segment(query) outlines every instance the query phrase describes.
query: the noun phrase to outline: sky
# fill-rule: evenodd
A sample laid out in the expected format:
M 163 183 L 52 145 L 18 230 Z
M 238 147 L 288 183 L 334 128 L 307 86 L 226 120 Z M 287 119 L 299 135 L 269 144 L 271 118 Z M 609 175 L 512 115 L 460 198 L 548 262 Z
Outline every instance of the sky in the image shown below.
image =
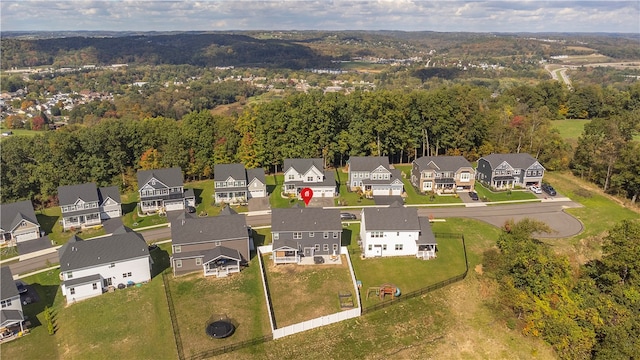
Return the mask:
M 0 31 L 69 31 L 73 30 L 138 31 L 214 31 L 237 30 L 383 30 L 461 32 L 609 32 L 640 33 L 640 1 L 484 1 L 364 0 L 209 0 L 198 1 L 82 0 L 40 0 L 1 0 L 0 5 Z

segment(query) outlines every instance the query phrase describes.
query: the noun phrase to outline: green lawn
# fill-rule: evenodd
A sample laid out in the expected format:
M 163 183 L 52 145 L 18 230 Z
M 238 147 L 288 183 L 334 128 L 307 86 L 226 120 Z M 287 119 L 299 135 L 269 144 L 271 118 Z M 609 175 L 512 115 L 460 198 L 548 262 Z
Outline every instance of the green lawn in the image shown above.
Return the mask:
M 98 236 L 105 235 L 104 229 L 100 226 L 89 228 L 83 230 L 67 231 L 63 231 L 61 212 L 60 207 L 58 206 L 36 211 L 36 216 L 42 231 L 57 245 L 61 245 L 65 243 L 75 234 L 84 239 L 86 239 Z
M 486 188 L 481 183 L 476 181 L 475 184 L 475 190 L 478 194 L 479 198 L 483 201 L 490 202 L 506 201 L 519 200 L 530 200 L 537 199 L 536 195 L 529 191 L 524 189 L 520 190 L 504 191 L 493 191 Z
M 270 202 L 271 208 L 288 208 L 292 206 L 297 203 L 302 207 L 306 206 L 302 200 L 298 200 L 294 198 L 282 198 L 282 185 L 284 182 L 284 175 L 267 175 L 265 181 L 266 181 L 267 189 L 270 194 Z
M 552 121 L 552 128 L 557 129 L 563 139 L 573 142 L 577 142 L 578 138 L 582 135 L 585 125 L 592 120 L 584 120 L 568 119 L 566 120 L 556 120 Z
M 458 203 L 462 204 L 462 201 L 459 197 L 451 195 L 441 196 L 437 195 L 433 197 L 419 193 L 411 183 L 411 173 L 412 165 L 408 164 L 409 165 L 394 165 L 395 168 L 401 171 L 404 175 L 403 179 L 404 187 L 407 197 L 404 202 L 407 204 L 445 204 Z

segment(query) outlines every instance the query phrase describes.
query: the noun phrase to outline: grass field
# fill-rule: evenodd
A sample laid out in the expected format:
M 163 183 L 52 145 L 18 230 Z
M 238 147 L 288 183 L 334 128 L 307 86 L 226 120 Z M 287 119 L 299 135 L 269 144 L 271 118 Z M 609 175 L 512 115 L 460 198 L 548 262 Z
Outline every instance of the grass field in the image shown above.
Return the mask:
M 282 185 L 284 182 L 284 175 L 268 175 L 265 180 L 267 184 L 267 190 L 270 194 L 270 202 L 271 208 L 288 208 L 292 206 L 297 203 L 304 208 L 304 202 L 300 200 L 289 198 L 284 198 L 281 196 L 282 192 Z
M 411 176 L 411 165 L 394 165 L 395 168 L 398 169 L 404 173 L 404 177 L 402 180 L 404 184 L 404 189 L 407 194 L 407 198 L 405 200 L 405 204 L 443 204 L 458 203 L 462 204 L 462 200 L 456 196 L 440 196 L 436 195 L 433 199 L 429 196 L 418 193 L 415 188 L 410 182 Z
M 500 191 L 496 191 L 496 192 L 489 190 L 483 186 L 480 182 L 475 182 L 475 190 L 478 194 L 479 198 L 483 201 L 492 202 L 502 201 L 521 200 L 527 200 L 538 199 L 534 194 L 527 190 Z
M 354 292 L 353 287 L 345 255 L 342 256 L 342 264 L 329 264 L 314 266 L 308 266 L 293 264 L 283 264 L 275 265 L 270 258 L 270 254 L 263 255 L 263 262 L 266 268 L 267 279 L 269 287 L 269 293 L 276 321 L 276 326 L 279 328 L 341 311 L 338 292 Z
M 568 119 L 566 120 L 556 120 L 552 121 L 552 125 L 554 129 L 557 129 L 561 137 L 573 145 L 576 145 L 579 137 L 582 135 L 585 125 L 591 121 L 589 120 L 578 120 Z

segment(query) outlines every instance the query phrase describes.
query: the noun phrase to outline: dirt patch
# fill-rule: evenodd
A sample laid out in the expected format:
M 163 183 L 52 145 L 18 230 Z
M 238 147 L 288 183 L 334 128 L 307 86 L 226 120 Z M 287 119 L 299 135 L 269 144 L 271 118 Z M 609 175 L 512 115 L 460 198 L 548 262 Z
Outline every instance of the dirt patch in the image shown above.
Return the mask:
M 479 275 L 483 275 L 483 266 L 482 264 L 478 264 L 477 266 L 476 264 L 474 271 L 475 269 L 475 272 Z

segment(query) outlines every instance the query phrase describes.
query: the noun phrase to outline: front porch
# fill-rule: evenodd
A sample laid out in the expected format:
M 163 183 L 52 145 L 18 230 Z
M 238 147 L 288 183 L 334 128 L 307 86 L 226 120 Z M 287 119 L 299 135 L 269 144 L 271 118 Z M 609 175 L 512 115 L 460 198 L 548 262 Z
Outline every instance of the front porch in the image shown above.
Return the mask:
M 208 276 L 225 277 L 233 273 L 240 273 L 240 268 L 239 264 L 232 264 L 228 265 L 220 264 L 208 264 L 203 266 L 204 270 L 204 277 Z
M 100 213 L 95 213 L 93 214 L 85 215 L 81 215 L 63 218 L 63 227 L 65 231 L 74 228 L 84 228 L 99 225 L 101 224 Z

